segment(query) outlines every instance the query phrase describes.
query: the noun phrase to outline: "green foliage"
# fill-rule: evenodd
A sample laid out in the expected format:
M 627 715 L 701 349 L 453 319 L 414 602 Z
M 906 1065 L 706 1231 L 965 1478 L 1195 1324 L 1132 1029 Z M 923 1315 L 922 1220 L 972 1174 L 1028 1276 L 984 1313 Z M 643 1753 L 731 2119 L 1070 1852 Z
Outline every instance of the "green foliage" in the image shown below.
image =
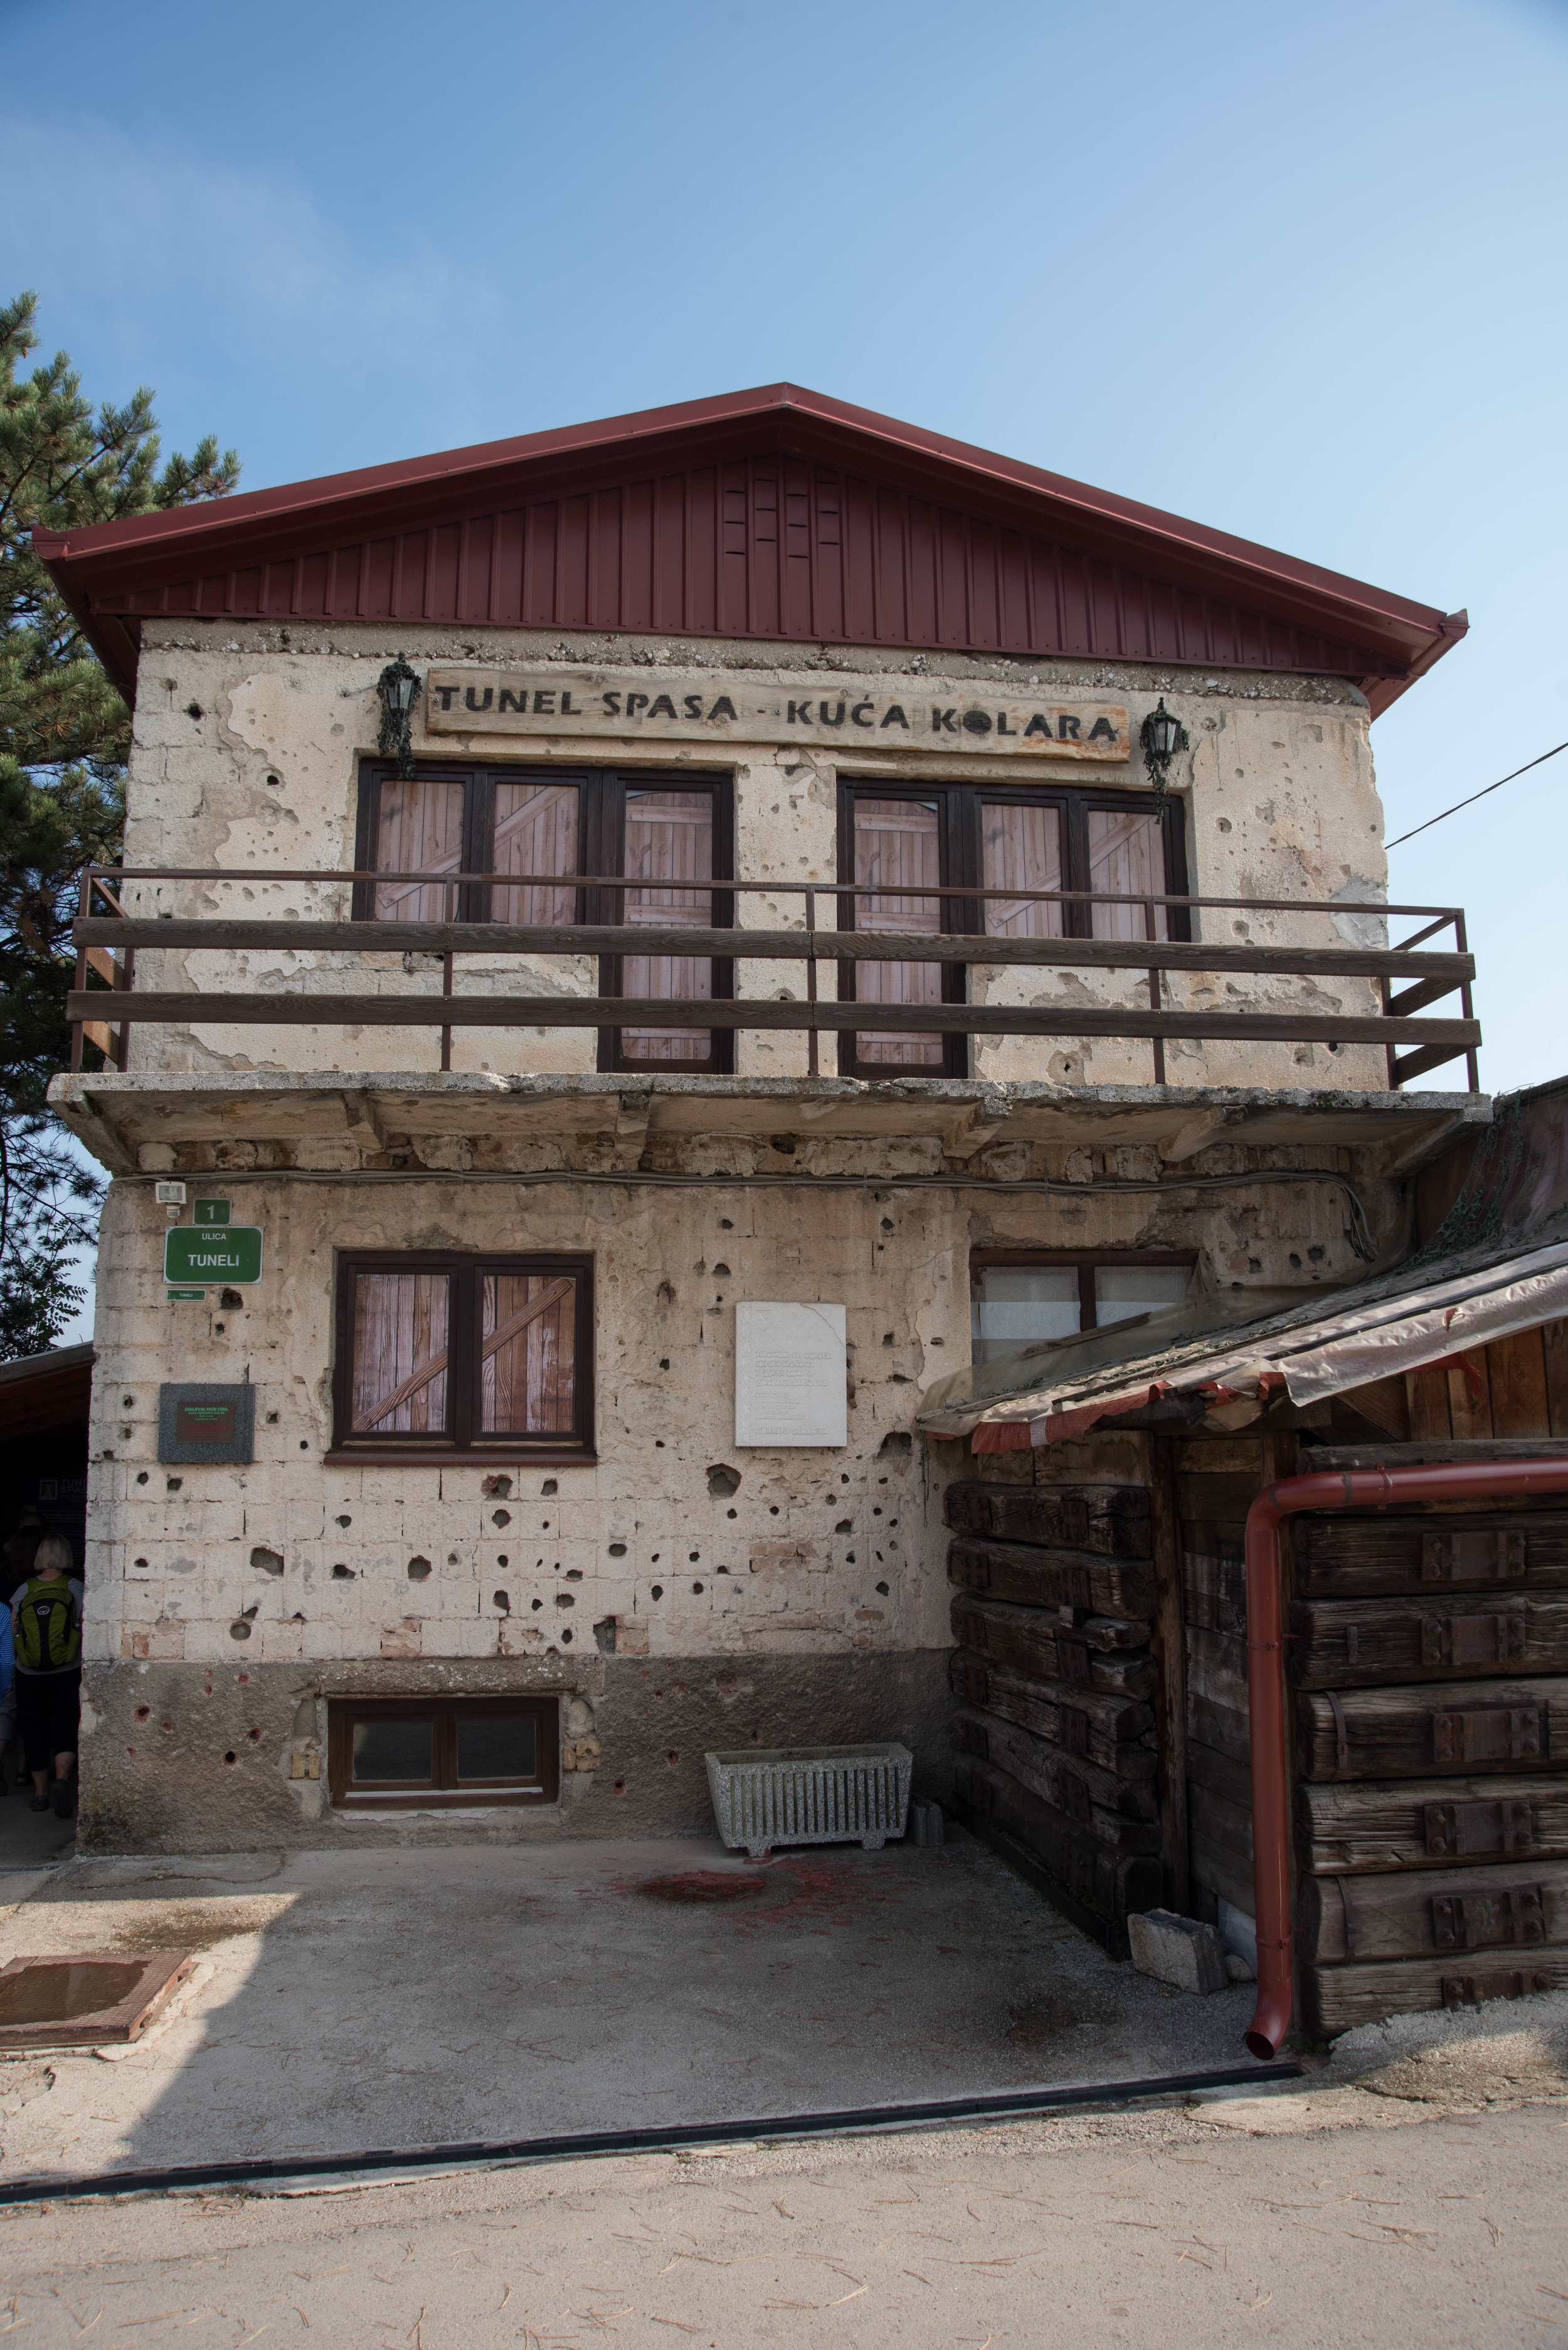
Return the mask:
M 79 1292 L 62 1309 L 68 1248 L 90 1234 L 97 1186 L 77 1166 L 44 1109 L 48 1079 L 69 1057 L 64 1006 L 73 971 L 69 935 L 83 866 L 119 856 L 130 718 L 123 702 L 31 546 L 34 525 L 61 532 L 224 494 L 237 484 L 240 461 L 208 436 L 189 457 L 162 458 L 150 390 L 140 388 L 123 407 L 91 408 L 65 352 L 24 375 L 18 369 L 37 345 L 34 294 L 0 307 L 0 1360 L 31 1350 L 40 1330 L 57 1333 L 79 1302 Z

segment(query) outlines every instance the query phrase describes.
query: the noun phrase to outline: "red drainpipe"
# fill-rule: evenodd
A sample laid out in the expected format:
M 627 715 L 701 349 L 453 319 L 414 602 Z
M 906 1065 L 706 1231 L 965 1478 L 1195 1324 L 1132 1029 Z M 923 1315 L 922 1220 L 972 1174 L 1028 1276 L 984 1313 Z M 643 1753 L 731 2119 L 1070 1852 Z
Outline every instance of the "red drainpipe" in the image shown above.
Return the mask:
M 1530 1492 L 1568 1491 L 1568 1460 L 1536 1459 L 1312 1473 L 1284 1480 L 1262 1491 L 1249 1510 L 1245 1538 L 1254 1882 L 1258 1960 L 1258 2005 L 1244 2041 L 1251 2053 L 1265 2061 L 1276 2054 L 1292 2019 L 1293 1983 L 1289 1875 L 1291 1792 L 1281 1604 L 1278 1529 L 1282 1519 L 1303 1512 L 1432 1501 L 1502 1501 Z

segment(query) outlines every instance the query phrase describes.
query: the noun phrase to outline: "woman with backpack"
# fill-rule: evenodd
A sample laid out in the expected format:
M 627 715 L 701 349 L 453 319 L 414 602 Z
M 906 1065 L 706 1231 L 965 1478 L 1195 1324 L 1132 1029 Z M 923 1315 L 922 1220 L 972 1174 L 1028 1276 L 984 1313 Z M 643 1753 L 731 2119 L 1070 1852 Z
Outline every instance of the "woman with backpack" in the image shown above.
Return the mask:
M 11 1601 L 19 1733 L 36 1791 L 29 1806 L 36 1812 L 53 1808 L 59 1818 L 69 1818 L 74 1802 L 71 1776 L 75 1765 L 78 1725 L 83 1585 L 72 1573 L 74 1562 L 68 1539 L 50 1533 L 39 1542 L 29 1577 L 16 1589 Z M 54 1784 L 47 1789 L 52 1768 Z

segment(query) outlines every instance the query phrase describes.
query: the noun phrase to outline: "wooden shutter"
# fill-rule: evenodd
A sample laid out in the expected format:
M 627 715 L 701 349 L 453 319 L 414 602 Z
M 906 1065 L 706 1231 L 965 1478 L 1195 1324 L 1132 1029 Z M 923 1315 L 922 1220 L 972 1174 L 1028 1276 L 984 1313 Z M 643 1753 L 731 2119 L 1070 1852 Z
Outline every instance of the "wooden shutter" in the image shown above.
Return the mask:
M 935 803 L 857 797 L 855 803 L 855 880 L 878 894 L 856 900 L 855 924 L 859 931 L 940 932 L 941 901 L 939 897 L 900 894 L 915 888 L 938 888 L 941 882 L 939 814 Z M 940 965 L 859 962 L 855 966 L 857 1000 L 866 1003 L 937 1003 L 942 1000 Z M 941 1072 L 946 1062 L 941 1034 L 893 1034 L 862 1031 L 857 1037 L 857 1056 L 862 1065 Z
M 1090 890 L 1135 895 L 1163 895 L 1167 890 L 1164 832 L 1160 817 L 1142 811 L 1091 809 L 1086 812 Z M 1142 940 L 1150 934 L 1142 905 L 1093 905 L 1092 935 L 1122 940 Z M 1152 936 L 1162 941 L 1168 936 L 1166 908 L 1155 907 Z
M 1017 803 L 987 803 L 981 808 L 984 886 L 987 889 L 1060 890 L 1064 888 L 1062 816 L 1059 808 Z M 1064 935 L 1062 901 L 984 899 L 984 928 L 988 935 L 1018 938 L 1055 938 Z
M 496 782 L 493 794 L 494 830 L 490 868 L 497 873 L 575 876 L 578 870 L 579 788 L 575 785 L 556 785 L 535 781 Z M 568 925 L 576 920 L 576 888 L 495 886 L 492 890 L 492 919 L 504 923 Z
M 626 889 L 622 915 L 626 925 L 709 927 L 712 920 L 711 891 L 692 886 L 713 879 L 713 801 L 710 792 L 628 791 L 625 803 L 624 874 L 642 886 Z M 639 956 L 633 951 L 621 958 L 621 993 L 635 997 L 703 999 L 712 995 L 712 964 L 708 957 Z M 709 1064 L 713 1057 L 711 1030 L 629 1028 L 621 1031 L 622 1057 L 639 1064 Z
M 446 1273 L 360 1273 L 356 1277 L 354 1292 L 351 1426 L 355 1433 L 445 1432 L 448 1426 L 450 1279 Z
M 374 864 L 376 871 L 448 875 L 462 871 L 466 785 L 461 781 L 388 778 L 379 785 Z M 436 922 L 458 918 L 457 889 L 436 880 L 376 884 L 373 909 L 376 919 Z
M 571 1434 L 575 1424 L 576 1279 L 538 1272 L 514 1274 L 497 1272 L 483 1275 L 481 1306 L 481 1430 L 486 1434 Z

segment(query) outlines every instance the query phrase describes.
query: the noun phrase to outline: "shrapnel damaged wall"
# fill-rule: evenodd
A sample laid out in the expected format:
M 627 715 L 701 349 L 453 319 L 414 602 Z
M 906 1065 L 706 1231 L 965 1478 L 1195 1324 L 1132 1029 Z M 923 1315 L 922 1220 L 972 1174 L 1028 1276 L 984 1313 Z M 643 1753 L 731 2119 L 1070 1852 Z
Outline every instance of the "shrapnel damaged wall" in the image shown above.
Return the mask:
M 129 802 L 127 863 L 218 867 L 254 875 L 245 885 L 138 885 L 130 910 L 330 917 L 349 911 L 342 885 L 268 883 L 266 866 L 344 871 L 353 865 L 358 761 L 374 750 L 380 714 L 374 690 L 381 664 L 401 650 L 420 668 L 493 676 L 499 664 L 594 670 L 648 681 L 672 671 L 820 689 L 839 677 L 901 681 L 923 697 L 1005 692 L 1085 707 L 1126 706 L 1131 737 L 1162 694 L 1193 739 L 1170 777 L 1185 812 L 1190 889 L 1209 896 L 1373 900 L 1386 875 L 1364 697 L 1346 681 L 1098 664 L 896 655 L 857 649 L 488 631 L 483 645 L 447 630 L 409 629 L 393 644 L 379 628 L 209 629 L 154 620 L 145 626 Z M 882 743 L 661 742 L 639 733 L 427 734 L 420 724 L 414 748 L 423 755 L 733 772 L 738 874 L 783 885 L 836 878 L 836 774 L 884 777 L 902 790 L 949 773 L 962 782 L 1147 788 L 1139 751 L 1126 766 L 1015 754 L 887 749 Z M 440 1057 L 436 1031 L 215 1027 L 134 1033 L 132 1068 L 434 1067 Z M 429 992 L 433 972 L 369 951 L 354 964 L 293 951 L 281 938 L 277 951 L 141 953 L 138 983 L 147 987 Z M 1376 1088 L 1385 1083 L 1382 1051 L 1371 1047 L 1178 1042 L 1166 1046 L 1170 1082 Z M 977 1076 L 1099 1084 L 1150 1081 L 1150 1048 L 1137 1040 L 1060 1038 L 977 1043 Z M 1169 973 L 1163 993 L 1169 1009 L 1379 1011 L 1372 982 Z M 989 968 L 977 958 L 970 980 L 974 1002 L 1147 1008 L 1143 973 Z M 453 1067 L 570 1073 L 593 1066 L 593 1032 L 463 1029 L 453 1036 Z M 590 958 L 495 961 L 473 955 L 458 965 L 457 992 L 594 993 Z M 1289 946 L 1364 942 L 1353 918 L 1218 911 L 1198 918 L 1196 934 Z M 798 1076 L 807 1066 L 803 1035 L 749 1032 L 737 1040 L 742 1076 Z M 740 994 L 805 993 L 803 966 L 739 961 Z M 761 893 L 737 900 L 737 922 L 778 929 L 803 921 L 801 899 Z

